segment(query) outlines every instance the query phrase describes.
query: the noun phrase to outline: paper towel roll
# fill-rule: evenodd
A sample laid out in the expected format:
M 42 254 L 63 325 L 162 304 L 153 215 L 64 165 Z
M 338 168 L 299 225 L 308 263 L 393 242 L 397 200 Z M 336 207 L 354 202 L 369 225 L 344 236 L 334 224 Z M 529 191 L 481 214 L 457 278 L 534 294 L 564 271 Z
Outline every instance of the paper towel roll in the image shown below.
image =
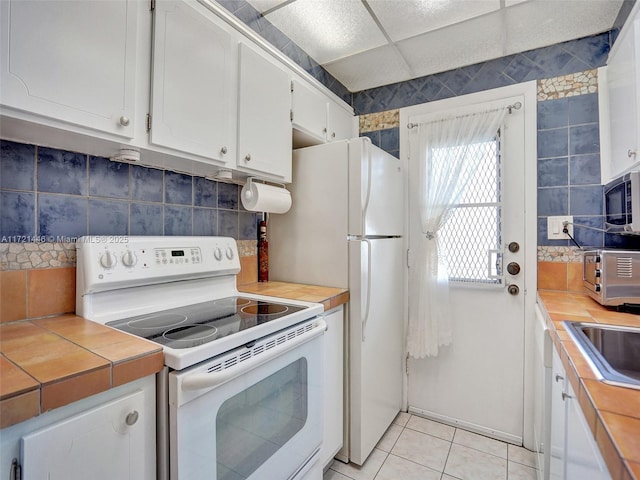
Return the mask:
M 280 214 L 285 213 L 291 208 L 291 196 L 289 191 L 284 188 L 265 184 L 252 182 L 251 178 L 243 188 L 241 194 L 241 201 L 246 210 Z

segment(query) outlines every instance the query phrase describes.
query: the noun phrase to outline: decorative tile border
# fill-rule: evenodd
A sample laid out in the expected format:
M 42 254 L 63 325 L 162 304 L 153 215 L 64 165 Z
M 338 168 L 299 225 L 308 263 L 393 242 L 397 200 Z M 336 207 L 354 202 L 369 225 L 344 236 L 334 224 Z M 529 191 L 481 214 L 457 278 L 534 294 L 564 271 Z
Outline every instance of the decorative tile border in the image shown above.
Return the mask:
M 395 109 L 376 113 L 360 115 L 359 118 L 359 129 L 361 133 L 383 130 L 384 129 L 399 127 L 399 109 Z
M 574 263 L 578 263 L 582 262 L 582 251 L 576 247 L 541 246 L 537 246 L 537 260 L 540 262 Z
M 538 101 L 542 101 L 562 98 L 598 92 L 598 80 L 597 69 L 592 69 L 581 72 L 545 79 L 538 80 L 537 85 L 537 97 Z
M 76 245 L 72 242 L 61 243 L 41 242 L 39 243 L 0 243 L 0 271 L 11 270 L 20 270 L 67 267 L 76 267 Z M 257 240 L 238 240 L 237 243 L 240 257 L 257 256 Z

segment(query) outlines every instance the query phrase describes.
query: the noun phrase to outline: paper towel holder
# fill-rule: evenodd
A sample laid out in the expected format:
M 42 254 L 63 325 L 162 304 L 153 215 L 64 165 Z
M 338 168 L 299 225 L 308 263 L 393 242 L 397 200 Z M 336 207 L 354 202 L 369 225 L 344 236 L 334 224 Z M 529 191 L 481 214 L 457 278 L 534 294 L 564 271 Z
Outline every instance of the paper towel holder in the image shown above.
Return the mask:
M 256 177 L 248 177 L 245 186 L 244 193 L 243 193 L 246 200 L 251 200 L 253 197 L 253 193 L 251 190 L 251 186 L 254 180 L 260 180 L 262 179 L 260 179 Z M 286 190 L 286 185 L 282 183 L 275 182 L 271 182 L 267 183 L 266 181 L 262 180 L 262 181 L 262 183 L 267 184 L 271 184 L 280 186 Z

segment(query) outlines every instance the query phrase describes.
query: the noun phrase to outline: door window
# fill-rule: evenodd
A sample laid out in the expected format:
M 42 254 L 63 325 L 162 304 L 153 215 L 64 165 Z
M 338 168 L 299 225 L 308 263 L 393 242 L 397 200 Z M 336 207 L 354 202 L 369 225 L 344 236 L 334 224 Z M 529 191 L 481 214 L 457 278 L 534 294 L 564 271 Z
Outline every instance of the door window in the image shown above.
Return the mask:
M 492 141 L 478 143 L 470 146 L 466 154 L 475 157 L 468 165 L 474 165 L 475 171 L 460 200 L 451 210 L 447 223 L 440 231 L 441 246 L 448 262 L 449 278 L 450 282 L 481 285 L 493 285 L 502 283 L 501 279 L 496 277 L 497 272 L 496 263 L 500 257 L 490 252 L 500 252 L 502 247 L 501 232 L 501 170 L 500 137 L 499 132 Z
M 308 408 L 308 371 L 306 358 L 300 358 L 277 372 L 249 387 L 228 399 L 221 405 L 216 418 L 216 435 L 217 473 L 216 480 L 239 480 L 248 478 L 279 449 L 303 428 L 307 420 Z

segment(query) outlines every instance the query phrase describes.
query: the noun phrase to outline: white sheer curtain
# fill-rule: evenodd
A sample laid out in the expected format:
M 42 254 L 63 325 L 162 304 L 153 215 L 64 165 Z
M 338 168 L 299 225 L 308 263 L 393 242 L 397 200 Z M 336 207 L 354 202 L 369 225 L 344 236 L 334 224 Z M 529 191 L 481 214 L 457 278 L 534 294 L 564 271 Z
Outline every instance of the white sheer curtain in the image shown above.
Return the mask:
M 419 175 L 418 192 L 411 192 L 410 201 L 419 206 L 421 238 L 417 245 L 411 244 L 412 260 L 410 272 L 409 300 L 408 353 L 415 358 L 438 355 L 439 347 L 449 345 L 453 339 L 449 311 L 449 278 L 446 259 L 439 241 L 439 232 L 446 223 L 452 206 L 457 203 L 477 168 L 474 144 L 490 140 L 495 137 L 507 111 L 504 107 L 482 112 L 440 119 L 420 124 L 414 124 L 409 136 L 412 155 L 418 155 L 418 171 L 409 171 L 410 175 Z

